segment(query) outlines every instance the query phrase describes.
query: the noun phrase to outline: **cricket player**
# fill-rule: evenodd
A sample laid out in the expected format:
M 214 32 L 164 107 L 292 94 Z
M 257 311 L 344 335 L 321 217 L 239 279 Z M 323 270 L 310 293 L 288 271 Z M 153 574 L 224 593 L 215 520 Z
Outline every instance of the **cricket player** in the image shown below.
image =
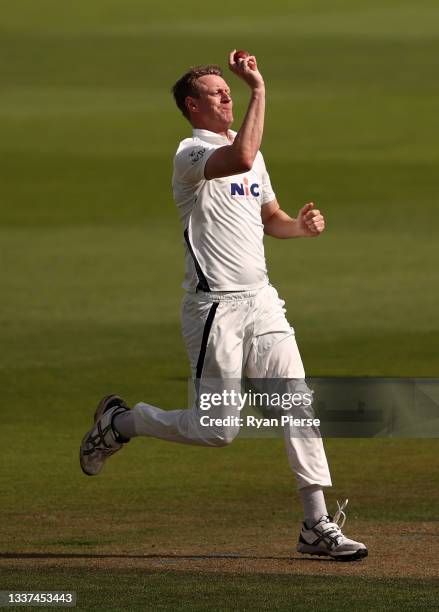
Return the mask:
M 238 57 L 233 50 L 229 58 L 229 69 L 250 88 L 250 98 L 246 114 L 238 132 L 232 132 L 233 106 L 230 88 L 217 65 L 193 67 L 174 84 L 173 93 L 177 105 L 192 127 L 192 135 L 179 144 L 174 160 L 173 193 L 182 224 L 185 248 L 185 294 L 182 307 L 182 327 L 198 398 L 218 389 L 218 383 L 232 390 L 244 376 L 254 380 L 274 379 L 307 391 L 305 374 L 293 329 L 285 317 L 284 303 L 268 281 L 263 242 L 264 234 L 278 238 L 316 238 L 323 232 L 325 225 L 323 216 L 313 203 L 304 204 L 294 219 L 282 210 L 275 196 L 260 148 L 263 135 L 265 107 L 265 84 L 254 56 Z M 239 407 L 223 403 L 212 405 L 207 417 L 196 398 L 193 408 L 167 411 L 140 401 L 131 410 L 120 396 L 110 395 L 101 400 L 95 412 L 93 425 L 83 438 L 80 450 L 80 465 L 86 475 L 97 475 L 106 460 L 136 436 L 148 436 L 181 443 L 221 447 L 230 444 L 239 432 Z M 304 515 L 297 550 L 302 553 L 329 556 L 337 560 L 356 560 L 367 556 L 367 546 L 344 536 L 341 530 L 345 520 L 344 503 L 333 516 L 328 513 L 322 488 L 332 485 L 322 440 L 315 428 L 299 436 L 292 426 L 285 425 L 284 430 L 288 460 L 295 475 L 303 503 Z

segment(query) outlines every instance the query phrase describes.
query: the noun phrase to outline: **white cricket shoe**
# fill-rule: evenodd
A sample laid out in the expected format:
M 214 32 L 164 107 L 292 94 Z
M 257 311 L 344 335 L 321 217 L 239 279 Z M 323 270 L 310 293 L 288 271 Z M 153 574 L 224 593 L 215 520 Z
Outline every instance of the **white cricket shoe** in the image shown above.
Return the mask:
M 93 476 L 98 474 L 101 470 L 107 458 L 121 449 L 123 445 L 129 441 L 121 437 L 114 430 L 112 425 L 114 417 L 129 410 L 123 399 L 116 395 L 110 395 L 103 398 L 98 405 L 94 415 L 94 426 L 85 434 L 80 447 L 80 465 L 82 470 L 86 475 Z
M 323 556 L 329 556 L 338 561 L 352 561 L 361 559 L 368 556 L 368 550 L 364 544 L 350 539 L 344 536 L 341 530 L 346 520 L 346 515 L 344 511 L 348 503 L 347 498 L 341 506 L 337 501 L 338 509 L 333 517 L 327 516 L 322 516 L 313 527 L 308 528 L 304 522 L 301 530 L 297 547 L 298 552 L 306 554 Z M 340 518 L 342 518 L 340 526 L 339 523 Z

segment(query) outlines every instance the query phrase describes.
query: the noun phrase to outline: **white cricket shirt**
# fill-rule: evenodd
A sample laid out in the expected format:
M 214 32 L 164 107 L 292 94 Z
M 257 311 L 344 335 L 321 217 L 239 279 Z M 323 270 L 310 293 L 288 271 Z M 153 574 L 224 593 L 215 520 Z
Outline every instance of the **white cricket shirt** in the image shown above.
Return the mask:
M 202 129 L 193 129 L 193 136 L 180 142 L 174 160 L 174 169 L 172 182 L 174 199 L 178 208 L 183 226 L 185 242 L 185 279 L 182 287 L 189 291 L 234 291 L 259 289 L 268 283 L 263 241 L 264 230 L 261 218 L 261 206 L 273 201 L 275 197 L 262 155 L 259 151 L 250 172 L 217 179 L 205 180 L 204 169 L 207 160 L 217 148 L 231 144 L 227 137 Z M 228 132 L 235 136 L 237 132 Z

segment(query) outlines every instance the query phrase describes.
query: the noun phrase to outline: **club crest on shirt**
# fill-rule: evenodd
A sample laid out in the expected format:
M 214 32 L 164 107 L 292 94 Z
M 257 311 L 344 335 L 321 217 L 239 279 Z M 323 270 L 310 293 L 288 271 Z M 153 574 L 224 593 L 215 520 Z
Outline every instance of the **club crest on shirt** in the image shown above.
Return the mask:
M 248 178 L 244 177 L 242 183 L 236 183 L 232 182 L 230 188 L 231 186 L 231 196 L 247 196 L 259 197 L 260 194 L 259 185 L 258 183 L 249 184 Z
M 199 161 L 204 155 L 206 151 L 206 148 L 198 148 L 200 149 L 196 149 L 192 150 L 189 156 L 191 160 L 191 164 L 193 165 Z

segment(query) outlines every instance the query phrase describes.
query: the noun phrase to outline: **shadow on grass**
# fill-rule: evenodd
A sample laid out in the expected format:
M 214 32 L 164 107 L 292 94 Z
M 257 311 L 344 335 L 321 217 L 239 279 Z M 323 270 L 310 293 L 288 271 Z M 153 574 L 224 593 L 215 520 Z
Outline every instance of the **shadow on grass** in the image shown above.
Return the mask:
M 25 553 L 9 552 L 1 552 L 0 559 L 137 559 L 190 560 L 232 559 L 290 561 L 306 561 L 331 562 L 335 560 L 325 557 L 302 557 L 245 555 L 232 553 L 189 555 L 165 554 L 149 554 L 139 555 L 133 554 L 77 553 L 71 553 L 29 552 Z

